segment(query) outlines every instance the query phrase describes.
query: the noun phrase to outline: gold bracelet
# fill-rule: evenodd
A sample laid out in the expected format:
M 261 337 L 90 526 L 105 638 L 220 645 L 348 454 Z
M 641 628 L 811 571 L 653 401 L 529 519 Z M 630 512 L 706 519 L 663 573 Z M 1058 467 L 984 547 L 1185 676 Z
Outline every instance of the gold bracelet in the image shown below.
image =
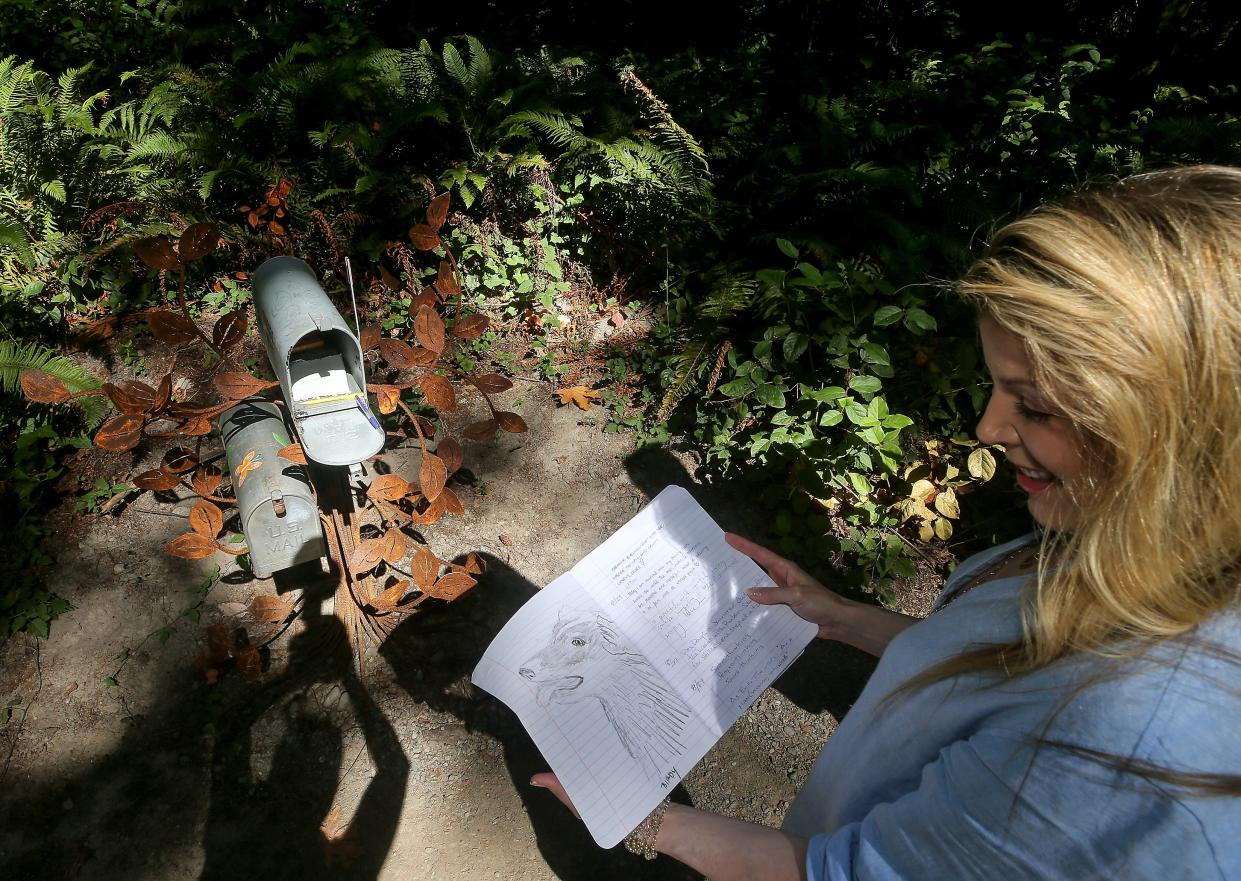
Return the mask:
M 623 843 L 626 849 L 648 860 L 654 860 L 658 854 L 655 845 L 665 814 L 670 803 L 669 799 L 665 798 L 630 834 L 623 839 Z

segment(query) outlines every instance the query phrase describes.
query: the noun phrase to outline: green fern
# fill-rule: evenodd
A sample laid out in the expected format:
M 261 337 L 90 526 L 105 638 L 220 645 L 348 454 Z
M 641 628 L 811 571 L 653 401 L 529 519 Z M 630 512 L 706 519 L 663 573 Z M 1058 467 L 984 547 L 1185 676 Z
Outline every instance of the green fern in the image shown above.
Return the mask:
M 679 403 L 692 389 L 704 365 L 708 363 L 719 342 L 714 339 L 691 340 L 680 352 L 669 358 L 672 376 L 656 414 L 656 419 L 660 421 L 666 420 Z
M 0 341 L 0 389 L 8 393 L 20 393 L 20 375 L 27 370 L 40 370 L 63 381 L 72 393 L 101 387 L 99 380 L 81 366 L 52 349 L 37 343 L 21 344 L 11 341 Z M 105 398 L 98 396 L 86 396 L 76 401 L 81 408 L 88 423 L 93 426 L 103 419 L 109 408 Z

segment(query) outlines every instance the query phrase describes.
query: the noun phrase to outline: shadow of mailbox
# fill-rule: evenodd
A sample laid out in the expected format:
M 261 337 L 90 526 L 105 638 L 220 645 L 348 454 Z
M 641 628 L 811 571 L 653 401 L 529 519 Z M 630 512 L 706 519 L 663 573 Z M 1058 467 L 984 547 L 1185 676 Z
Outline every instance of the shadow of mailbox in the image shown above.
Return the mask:
M 219 424 L 253 571 L 257 577 L 267 578 L 277 571 L 320 558 L 326 554 L 318 507 L 309 480 L 306 467 L 278 457 L 279 450 L 287 444 L 286 427 L 279 408 L 266 400 L 251 398 L 222 413 Z
M 307 458 L 327 466 L 349 466 L 364 461 L 382 450 L 385 432 L 367 403 L 363 355 L 359 341 L 322 289 L 313 270 L 304 261 L 291 257 L 275 257 L 262 264 L 253 279 L 253 295 L 259 331 L 292 415 L 293 426 Z

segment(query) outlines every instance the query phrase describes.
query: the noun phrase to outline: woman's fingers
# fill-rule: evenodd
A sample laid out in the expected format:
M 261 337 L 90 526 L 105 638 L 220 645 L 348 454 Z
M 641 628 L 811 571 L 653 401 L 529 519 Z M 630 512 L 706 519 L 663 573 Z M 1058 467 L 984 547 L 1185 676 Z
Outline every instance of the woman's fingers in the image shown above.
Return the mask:
M 790 602 L 789 591 L 783 588 L 773 587 L 753 587 L 746 591 L 748 597 L 755 602 L 766 605 L 775 604 L 786 604 Z
M 531 785 L 549 790 L 580 820 L 580 815 L 572 803 L 557 776 L 551 772 L 543 772 L 533 775 L 530 781 Z
M 726 532 L 725 539 L 730 546 L 751 558 L 770 573 L 775 569 L 782 571 L 790 562 L 786 559 L 755 543 L 738 535 Z

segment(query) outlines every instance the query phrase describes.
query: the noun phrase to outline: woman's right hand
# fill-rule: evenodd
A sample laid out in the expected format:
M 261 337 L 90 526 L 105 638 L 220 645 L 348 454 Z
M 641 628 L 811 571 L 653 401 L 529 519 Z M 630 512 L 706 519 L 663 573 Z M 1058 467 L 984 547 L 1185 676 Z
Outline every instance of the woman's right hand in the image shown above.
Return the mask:
M 848 632 L 846 621 L 849 608 L 856 605 L 827 588 L 794 563 L 757 544 L 733 533 L 725 533 L 725 541 L 735 549 L 749 556 L 765 570 L 777 587 L 752 587 L 746 592 L 752 600 L 763 605 L 785 604 L 804 619 L 819 626 L 819 638 L 843 640 Z

